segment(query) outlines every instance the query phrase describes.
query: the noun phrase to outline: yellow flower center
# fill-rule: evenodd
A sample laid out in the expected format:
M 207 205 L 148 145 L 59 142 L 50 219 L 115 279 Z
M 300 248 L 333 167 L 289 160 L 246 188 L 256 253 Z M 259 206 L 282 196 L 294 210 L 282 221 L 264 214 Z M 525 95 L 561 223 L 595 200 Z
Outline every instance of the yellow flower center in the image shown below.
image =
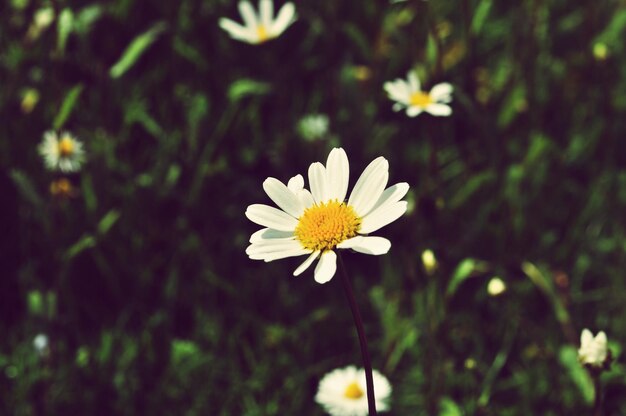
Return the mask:
M 353 382 L 347 387 L 344 393 L 344 397 L 351 399 L 356 399 L 355 400 L 360 398 L 363 397 L 364 393 L 357 383 Z
M 271 37 L 267 31 L 267 30 L 264 25 L 258 25 L 257 30 L 258 37 L 259 39 L 259 43 L 262 43 L 270 39 Z
M 424 108 L 425 107 L 432 103 L 433 103 L 433 101 L 430 95 L 421 91 L 419 91 L 414 93 L 410 96 L 409 101 L 412 106 L 416 106 Z
M 300 218 L 295 230 L 295 235 L 304 248 L 319 251 L 331 250 L 338 244 L 350 238 L 356 236 L 361 224 L 361 218 L 357 216 L 355 210 L 350 206 L 332 199 L 328 202 L 314 205 L 305 210 L 303 214 Z
M 58 146 L 59 152 L 62 157 L 67 157 L 71 155 L 73 153 L 74 149 L 74 143 L 72 139 L 66 136 L 59 141 Z

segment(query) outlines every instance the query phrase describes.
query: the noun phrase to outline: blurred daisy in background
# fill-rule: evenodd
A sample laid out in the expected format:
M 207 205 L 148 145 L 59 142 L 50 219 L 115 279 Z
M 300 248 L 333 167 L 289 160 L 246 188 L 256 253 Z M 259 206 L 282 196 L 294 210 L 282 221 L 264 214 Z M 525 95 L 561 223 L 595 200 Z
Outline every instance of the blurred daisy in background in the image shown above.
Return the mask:
M 47 168 L 51 170 L 59 170 L 63 172 L 74 172 L 79 171 L 85 159 L 85 153 L 83 148 L 83 144 L 69 133 L 64 131 L 58 136 L 56 132 L 50 131 L 46 131 L 43 140 L 39 147 L 39 151 L 43 158 Z
M 249 1 L 242 1 L 238 3 L 239 10 L 244 22 L 244 26 L 228 18 L 221 18 L 219 21 L 219 26 L 230 34 L 232 38 L 252 44 L 260 44 L 279 36 L 296 20 L 296 15 L 294 3 L 289 2 L 285 3 L 278 14 L 275 20 L 273 16 L 273 0 L 260 0 L 259 5 L 259 14 L 257 15 L 253 7 Z
M 368 416 L 368 410 L 365 371 L 352 366 L 341 369 L 336 369 L 323 377 L 319 384 L 318 391 L 315 397 L 315 401 L 319 404 L 332 416 Z M 383 412 L 389 410 L 388 400 L 392 390 L 391 386 L 387 378 L 374 369 L 373 372 L 373 378 L 376 406 L 377 410 Z
M 423 112 L 427 112 L 435 116 L 449 116 L 452 112 L 452 108 L 447 104 L 451 102 L 453 89 L 452 85 L 448 83 L 441 83 L 434 86 L 429 93 L 421 90 L 421 85 L 417 74 L 413 71 L 408 72 L 407 80 L 398 79 L 384 83 L 384 88 L 390 99 L 397 101 L 393 106 L 393 111 L 399 111 L 406 108 L 406 114 L 412 118 Z
M 300 175 L 295 176 L 285 185 L 277 179 L 270 177 L 264 181 L 263 187 L 268 196 L 280 209 L 262 204 L 253 204 L 248 207 L 245 214 L 253 222 L 265 227 L 252 235 L 246 252 L 251 259 L 269 261 L 295 256 L 308 255 L 307 259 L 293 272 L 294 276 L 301 274 L 319 258 L 314 274 L 317 283 L 327 283 L 335 275 L 337 256 L 334 249 L 349 249 L 369 255 L 382 255 L 389 251 L 392 243 L 385 238 L 367 235 L 394 221 L 404 214 L 407 208 L 407 202 L 401 200 L 409 190 L 408 183 L 399 183 L 385 189 L 389 177 L 387 160 L 380 156 L 368 165 L 357 181 L 347 202 L 343 201 L 347 194 L 349 178 L 349 161 L 343 148 L 335 148 L 330 153 L 325 167 L 320 161 L 310 165 L 308 175 L 311 191 L 304 189 L 304 178 Z
M 297 131 L 302 138 L 307 141 L 314 141 L 322 139 L 327 135 L 329 128 L 329 119 L 327 115 L 323 114 L 309 114 L 300 119 L 297 126 Z
M 593 367 L 603 367 L 608 356 L 607 337 L 605 333 L 601 331 L 594 337 L 590 330 L 584 328 L 581 334 L 581 345 L 578 351 L 578 357 L 580 362 L 584 365 L 589 365 Z

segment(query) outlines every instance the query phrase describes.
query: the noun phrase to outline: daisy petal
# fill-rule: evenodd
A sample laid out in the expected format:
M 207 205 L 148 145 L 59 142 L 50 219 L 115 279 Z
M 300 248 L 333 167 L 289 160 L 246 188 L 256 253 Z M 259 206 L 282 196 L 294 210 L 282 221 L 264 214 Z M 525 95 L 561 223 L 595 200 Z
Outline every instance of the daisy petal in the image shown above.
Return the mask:
M 304 180 L 302 176 L 303 175 L 298 174 L 290 179 L 288 182 L 287 187 L 293 192 L 295 192 L 303 189 L 304 187 Z
M 408 80 L 411 90 L 411 92 L 416 92 L 421 90 L 421 85 L 418 77 L 415 71 L 409 71 L 408 76 Z
M 411 106 L 407 108 L 406 114 L 411 117 L 414 117 L 420 114 L 423 110 L 421 107 L 413 106 Z
M 336 259 L 337 257 L 335 252 L 331 250 L 322 253 L 319 261 L 315 269 L 314 277 L 317 282 L 321 284 L 325 283 L 332 279 L 336 271 L 337 266 L 336 263 Z
M 581 335 L 581 345 L 585 345 L 588 344 L 593 341 L 593 336 L 590 330 L 585 328 L 582 332 Z
M 253 7 L 249 1 L 244 0 L 239 2 L 238 6 L 241 15 L 245 24 L 245 26 L 251 29 L 256 30 L 258 23 L 256 14 Z
M 260 0 L 259 6 L 260 10 L 260 18 L 261 24 L 267 28 L 271 27 L 273 15 L 273 0 Z
M 226 18 L 220 18 L 219 22 L 219 26 L 230 34 L 231 37 L 239 40 L 250 41 L 250 31 L 248 28 L 241 25 L 230 19 Z
M 324 167 L 321 163 L 317 162 L 310 165 L 308 172 L 309 182 L 311 188 L 311 192 L 314 199 L 317 204 L 327 201 L 328 189 L 326 171 Z
M 403 104 L 399 103 L 394 103 L 392 107 L 393 111 L 397 111 L 396 112 L 403 110 L 402 109 L 406 107 Z
M 245 214 L 247 218 L 259 225 L 281 231 L 294 231 L 298 222 L 295 218 L 276 208 L 262 204 L 253 204 L 248 207 Z
M 317 259 L 320 254 L 320 251 L 316 251 L 310 254 L 310 255 L 293 273 L 294 276 L 298 276 L 302 273 Z
M 369 215 L 374 214 L 377 209 L 382 209 L 388 205 L 399 201 L 405 196 L 409 189 L 409 185 L 403 182 L 394 185 L 386 189 L 382 194 L 372 209 Z
M 451 107 L 445 104 L 439 104 L 433 103 L 435 104 L 430 104 L 423 110 L 435 116 L 449 116 L 452 112 L 452 111 Z
M 389 250 L 391 246 L 391 242 L 387 238 L 372 236 L 359 236 L 346 240 L 336 246 L 337 248 L 346 249 L 351 249 L 360 253 L 374 255 L 379 255 L 386 254 Z
M 298 249 L 303 247 L 300 243 L 294 239 L 276 239 L 274 240 L 265 240 L 258 242 L 253 243 L 246 248 L 246 253 L 249 255 L 253 255 L 275 253 L 284 251 L 288 251 Z
M 280 10 L 272 26 L 272 31 L 275 36 L 277 36 L 283 32 L 289 25 L 293 23 L 296 19 L 295 7 L 293 3 L 287 1 Z
M 448 83 L 441 83 L 436 85 L 431 89 L 430 94 L 431 98 L 435 101 L 440 102 L 449 102 L 451 99 L 451 95 L 453 91 L 453 86 Z
M 361 227 L 358 233 L 364 234 L 368 234 L 377 230 L 385 226 L 399 218 L 406 212 L 407 206 L 407 201 L 401 201 L 390 205 L 382 209 L 377 210 L 371 214 L 363 217 Z
M 252 234 L 249 240 L 250 243 L 256 243 L 261 242 L 266 240 L 289 239 L 296 239 L 293 232 L 280 231 L 274 230 L 270 228 L 264 228 Z
M 290 257 L 297 257 L 307 255 L 312 251 L 301 247 L 297 249 L 285 250 L 266 255 L 262 260 L 266 262 L 269 262 Z M 257 259 L 261 261 L 261 258 Z M 249 258 L 253 259 L 252 257 Z
M 300 217 L 304 210 L 304 208 L 301 202 L 295 194 L 286 186 L 282 182 L 275 178 L 269 177 L 263 183 L 263 188 L 272 201 L 282 210 L 296 218 Z
M 328 193 L 328 199 L 335 199 L 340 202 L 343 202 L 346 196 L 349 182 L 349 162 L 345 151 L 341 148 L 335 148 L 330 153 L 328 157 L 326 167 L 327 183 L 330 189 Z
M 348 204 L 351 205 L 359 216 L 363 217 L 368 214 L 371 209 L 378 200 L 384 190 L 388 180 L 388 161 L 382 156 L 376 159 L 369 164 L 358 179 L 350 196 Z

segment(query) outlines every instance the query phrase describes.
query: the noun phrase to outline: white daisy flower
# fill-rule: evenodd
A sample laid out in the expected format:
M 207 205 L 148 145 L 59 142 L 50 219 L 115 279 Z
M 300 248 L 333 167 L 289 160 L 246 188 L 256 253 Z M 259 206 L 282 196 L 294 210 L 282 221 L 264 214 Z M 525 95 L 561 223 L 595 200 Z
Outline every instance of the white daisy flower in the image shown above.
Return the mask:
M 286 186 L 280 180 L 270 177 L 264 181 L 263 188 L 270 198 L 280 209 L 261 204 L 250 205 L 246 211 L 246 216 L 255 223 L 265 227 L 252 235 L 246 252 L 251 259 L 269 261 L 295 256 L 308 255 L 307 259 L 293 272 L 294 276 L 300 275 L 319 257 L 314 276 L 317 283 L 326 283 L 334 276 L 336 269 L 336 249 L 350 249 L 364 254 L 379 255 L 387 253 L 392 243 L 385 238 L 367 235 L 394 221 L 404 214 L 407 208 L 407 202 L 401 200 L 409 190 L 408 183 L 399 183 L 385 189 L 388 181 L 388 161 L 380 156 L 368 165 L 357 181 L 349 198 L 346 203 L 349 178 L 349 165 L 347 156 L 343 148 L 335 148 L 329 154 L 326 166 L 318 162 L 309 165 L 308 175 L 311 192 L 304 188 L 304 178 L 300 175 L 291 178 Z
M 319 383 L 318 391 L 315 397 L 315 401 L 319 404 L 332 416 L 368 416 L 368 404 L 367 400 L 365 371 L 362 369 L 357 370 L 353 365 L 342 369 L 337 369 L 325 375 Z M 373 379 L 375 400 L 377 410 L 383 412 L 389 410 L 388 400 L 392 390 L 391 386 L 387 378 L 374 369 L 373 372 Z
M 384 83 L 384 89 L 388 94 L 389 98 L 397 102 L 393 106 L 393 111 L 399 111 L 406 107 L 406 114 L 411 117 L 415 117 L 424 111 L 436 116 L 450 116 L 452 112 L 451 106 L 446 105 L 452 101 L 453 86 L 448 83 L 441 83 L 434 86 L 429 93 L 422 91 L 419 79 L 414 71 L 409 71 L 408 76 L 408 80 L 398 79 Z
M 46 167 L 51 170 L 59 170 L 63 172 L 74 172 L 79 170 L 85 159 L 85 153 L 83 148 L 83 144 L 69 133 L 65 131 L 59 135 L 52 131 L 46 131 L 43 140 L 39 147 L 39 151 L 44 159 Z
M 578 356 L 579 360 L 583 365 L 588 364 L 595 367 L 602 367 L 607 359 L 607 336 L 602 330 L 594 337 L 592 333 L 587 329 L 583 329 L 581 336 L 581 345 L 578 351 Z
M 273 0 L 260 0 L 259 5 L 259 14 L 257 15 L 250 2 L 246 0 L 239 2 L 238 6 L 245 25 L 241 25 L 230 19 L 222 17 L 219 21 L 219 26 L 228 32 L 232 38 L 252 44 L 260 44 L 277 37 L 289 27 L 296 19 L 295 5 L 290 2 L 285 3 L 274 20 L 273 16 Z

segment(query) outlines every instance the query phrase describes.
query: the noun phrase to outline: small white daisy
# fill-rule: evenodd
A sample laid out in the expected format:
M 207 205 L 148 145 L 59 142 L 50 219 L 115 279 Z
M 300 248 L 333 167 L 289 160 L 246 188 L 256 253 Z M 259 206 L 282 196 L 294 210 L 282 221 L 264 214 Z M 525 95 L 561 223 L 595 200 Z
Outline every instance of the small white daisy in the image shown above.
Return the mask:
M 414 71 L 409 71 L 408 76 L 408 80 L 400 79 L 384 83 L 384 89 L 388 94 L 389 98 L 397 102 L 393 106 L 393 111 L 399 111 L 406 107 L 406 114 L 411 117 L 414 117 L 425 111 L 435 116 L 449 116 L 452 112 L 451 106 L 446 105 L 452 101 L 453 86 L 448 83 L 441 83 L 434 86 L 429 93 L 422 91 L 419 79 Z
M 79 170 L 85 159 L 85 153 L 83 148 L 83 144 L 69 133 L 65 131 L 59 135 L 52 131 L 46 131 L 43 140 L 39 147 L 39 151 L 44 159 L 46 167 L 51 170 L 59 170 L 63 172 L 74 172 Z
M 250 2 L 246 0 L 239 2 L 238 7 L 244 22 L 244 26 L 228 18 L 221 18 L 219 21 L 219 26 L 230 34 L 232 38 L 252 44 L 260 44 L 277 37 L 289 27 L 296 19 L 295 5 L 290 2 L 285 3 L 274 20 L 273 16 L 273 0 L 260 0 L 259 5 L 259 15 L 257 15 Z
M 379 157 L 370 163 L 357 181 L 347 202 L 344 201 L 348 190 L 349 166 L 347 155 L 342 148 L 335 148 L 329 154 L 326 165 L 317 162 L 310 165 L 308 175 L 311 192 L 304 188 L 304 178 L 300 175 L 291 178 L 286 186 L 280 180 L 270 177 L 264 181 L 263 188 L 270 198 L 280 209 L 262 204 L 253 204 L 248 207 L 245 214 L 251 221 L 265 227 L 252 235 L 246 252 L 251 259 L 269 261 L 295 256 L 308 255 L 307 259 L 293 272 L 294 276 L 301 274 L 319 257 L 314 276 L 317 283 L 327 283 L 336 273 L 336 249 L 350 249 L 364 254 L 379 255 L 387 253 L 392 243 L 385 238 L 367 235 L 394 221 L 404 214 L 407 208 L 407 202 L 401 200 L 409 190 L 408 183 L 399 183 L 385 189 L 388 181 L 388 161 L 383 157 Z
M 323 139 L 327 135 L 329 128 L 329 119 L 327 115 L 323 114 L 309 114 L 299 120 L 297 127 L 298 132 L 302 138 L 308 141 L 313 141 Z
M 596 367 L 602 367 L 607 359 L 607 336 L 602 330 L 594 337 L 592 333 L 587 329 L 583 329 L 581 336 L 581 345 L 578 351 L 578 356 L 579 360 L 583 365 L 587 364 Z
M 365 371 L 352 366 L 341 369 L 337 369 L 325 375 L 319 383 L 318 391 L 315 397 L 315 401 L 319 404 L 332 416 L 368 416 L 368 404 L 367 400 Z M 374 393 L 377 410 L 383 412 L 389 410 L 388 400 L 392 390 L 391 386 L 387 378 L 374 369 L 373 374 Z

